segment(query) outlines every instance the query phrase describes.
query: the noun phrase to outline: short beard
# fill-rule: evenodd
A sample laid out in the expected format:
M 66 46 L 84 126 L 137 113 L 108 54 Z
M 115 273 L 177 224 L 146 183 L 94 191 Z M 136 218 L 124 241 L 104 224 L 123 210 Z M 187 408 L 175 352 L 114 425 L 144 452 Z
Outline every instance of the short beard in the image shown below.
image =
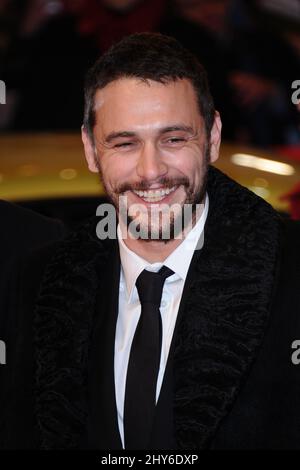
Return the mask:
M 101 182 L 106 192 L 107 197 L 110 203 L 114 206 L 117 211 L 119 220 L 121 219 L 127 228 L 127 232 L 132 234 L 135 239 L 137 230 L 139 234 L 138 239 L 149 242 L 154 241 L 164 242 L 166 244 L 176 238 L 180 238 L 185 229 L 189 226 L 193 227 L 196 223 L 197 207 L 203 203 L 207 189 L 208 169 L 210 161 L 210 144 L 205 144 L 203 164 L 202 167 L 202 180 L 194 192 L 190 187 L 187 179 L 178 180 L 176 184 L 183 186 L 186 193 L 186 197 L 181 207 L 181 211 L 175 220 L 174 213 L 171 214 L 169 226 L 166 228 L 160 223 L 158 230 L 155 230 L 155 236 L 153 236 L 153 227 L 151 227 L 151 215 L 149 218 L 148 226 L 141 227 L 140 222 L 136 221 L 136 218 L 128 214 L 128 208 L 125 214 L 123 210 L 120 210 L 119 197 L 128 190 L 136 189 L 147 189 L 147 185 L 142 182 L 138 188 L 134 188 L 127 184 L 120 186 L 117 191 L 117 196 L 115 197 L 109 192 L 104 180 L 98 160 L 96 159 L 96 164 L 99 171 Z M 162 180 L 162 184 L 171 186 L 172 181 L 167 179 Z M 184 213 L 184 205 L 190 205 L 192 210 Z

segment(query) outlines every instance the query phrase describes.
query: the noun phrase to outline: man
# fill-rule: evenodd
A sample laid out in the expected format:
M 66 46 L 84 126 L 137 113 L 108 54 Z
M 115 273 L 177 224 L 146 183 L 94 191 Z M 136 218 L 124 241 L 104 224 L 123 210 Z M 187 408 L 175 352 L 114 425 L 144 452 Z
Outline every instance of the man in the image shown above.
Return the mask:
M 11 392 L 8 443 L 11 448 L 76 449 L 172 449 L 185 450 L 209 448 L 299 448 L 300 372 L 292 358 L 292 346 L 300 336 L 299 251 L 299 226 L 284 225 L 275 211 L 264 201 L 211 166 L 219 154 L 221 122 L 209 92 L 205 71 L 193 56 L 172 38 L 144 33 L 127 37 L 110 49 L 91 69 L 86 83 L 84 124 L 82 134 L 86 158 L 91 171 L 100 173 L 109 198 L 118 212 L 117 238 L 104 239 L 103 219 L 92 220 L 61 244 L 46 269 L 38 294 L 28 294 L 28 288 L 48 256 L 45 251 L 31 262 L 24 280 L 22 306 L 20 327 L 18 338 L 19 358 L 9 384 Z M 183 224 L 186 209 L 191 210 Z
M 10 328 L 12 328 L 11 322 L 14 317 L 17 306 L 18 279 L 21 260 L 31 251 L 63 237 L 65 230 L 61 222 L 44 217 L 30 210 L 22 208 L 21 206 L 1 200 L 0 205 L 1 230 L 0 233 L 0 258 L 1 262 L 0 273 L 0 339 L 3 349 L 4 354 L 0 359 L 0 423 L 2 420 L 2 409 L 4 402 L 3 395 L 3 385 L 6 379 L 7 374 L 10 368 L 15 344 L 14 340 L 10 341 L 7 324 L 10 323 Z

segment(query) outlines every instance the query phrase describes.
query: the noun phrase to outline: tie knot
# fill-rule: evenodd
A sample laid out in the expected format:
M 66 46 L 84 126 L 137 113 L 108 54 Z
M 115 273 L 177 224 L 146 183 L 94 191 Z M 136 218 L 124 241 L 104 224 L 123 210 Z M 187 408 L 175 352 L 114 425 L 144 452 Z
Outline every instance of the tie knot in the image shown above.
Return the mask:
M 170 269 L 165 266 L 161 266 L 163 267 L 157 272 L 151 272 L 144 269 L 138 277 L 136 283 L 137 288 L 139 297 L 141 304 L 150 303 L 156 305 L 160 307 L 161 300 L 164 283 L 167 277 L 168 277 L 175 273 Z

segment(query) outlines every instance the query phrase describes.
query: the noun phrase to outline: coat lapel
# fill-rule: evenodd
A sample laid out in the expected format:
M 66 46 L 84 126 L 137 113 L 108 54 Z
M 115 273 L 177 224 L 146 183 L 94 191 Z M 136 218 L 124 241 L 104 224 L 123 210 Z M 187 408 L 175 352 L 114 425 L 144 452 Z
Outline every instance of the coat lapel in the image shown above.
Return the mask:
M 36 306 L 34 327 L 35 333 L 36 373 L 36 421 L 41 449 L 73 449 L 88 445 L 86 441 L 89 412 L 89 377 L 90 353 L 94 354 L 93 365 L 95 360 L 95 349 L 91 349 L 95 319 L 99 321 L 96 307 L 97 295 L 100 291 L 105 298 L 105 291 L 101 290 L 101 284 L 108 273 L 107 268 L 113 242 L 104 243 L 96 238 L 96 225 L 98 221 L 94 219 L 63 241 L 47 268 L 41 284 L 40 293 Z M 106 327 L 111 333 L 112 323 Z M 99 365 L 102 357 L 98 357 Z
M 174 351 L 174 380 L 175 394 L 174 401 L 175 433 L 178 449 L 200 449 L 207 448 L 221 421 L 230 410 L 254 360 L 263 337 L 269 314 L 279 242 L 280 229 L 279 218 L 270 206 L 252 193 L 216 170 L 211 168 L 209 175 L 208 188 L 210 200 L 210 207 L 207 221 L 205 226 L 204 245 L 201 251 L 194 253 L 182 300 L 184 304 L 182 312 L 177 321 Z
M 118 301 L 120 270 L 120 259 L 119 254 L 118 245 L 116 242 L 111 251 L 106 266 L 99 265 L 99 277 L 102 277 L 103 281 L 97 295 L 96 311 L 94 321 L 93 334 L 89 364 L 89 401 L 90 408 L 89 412 L 88 439 L 88 447 L 95 449 L 122 449 L 122 445 L 119 433 L 118 426 L 116 403 L 114 373 L 114 352 L 116 325 L 118 313 Z

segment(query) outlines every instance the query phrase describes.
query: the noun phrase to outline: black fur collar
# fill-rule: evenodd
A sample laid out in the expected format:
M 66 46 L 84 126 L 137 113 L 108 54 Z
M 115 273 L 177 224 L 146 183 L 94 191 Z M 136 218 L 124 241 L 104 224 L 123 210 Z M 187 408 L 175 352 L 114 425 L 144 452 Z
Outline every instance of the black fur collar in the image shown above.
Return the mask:
M 190 288 L 176 338 L 174 354 L 175 392 L 175 432 L 179 449 L 202 449 L 208 446 L 220 422 L 232 405 L 252 363 L 263 337 L 270 307 L 277 254 L 279 247 L 280 224 L 278 216 L 268 204 L 211 166 L 209 171 L 208 188 L 210 203 L 208 218 L 206 222 L 204 248 L 194 256 Z M 86 389 L 89 348 L 97 293 L 101 286 L 99 273 L 108 258 L 113 241 L 99 241 L 94 234 L 97 221 L 93 220 L 63 242 L 48 267 L 42 283 L 35 318 L 35 341 L 37 364 L 36 404 L 37 408 L 37 422 L 42 448 L 77 448 L 86 423 L 87 411 Z

